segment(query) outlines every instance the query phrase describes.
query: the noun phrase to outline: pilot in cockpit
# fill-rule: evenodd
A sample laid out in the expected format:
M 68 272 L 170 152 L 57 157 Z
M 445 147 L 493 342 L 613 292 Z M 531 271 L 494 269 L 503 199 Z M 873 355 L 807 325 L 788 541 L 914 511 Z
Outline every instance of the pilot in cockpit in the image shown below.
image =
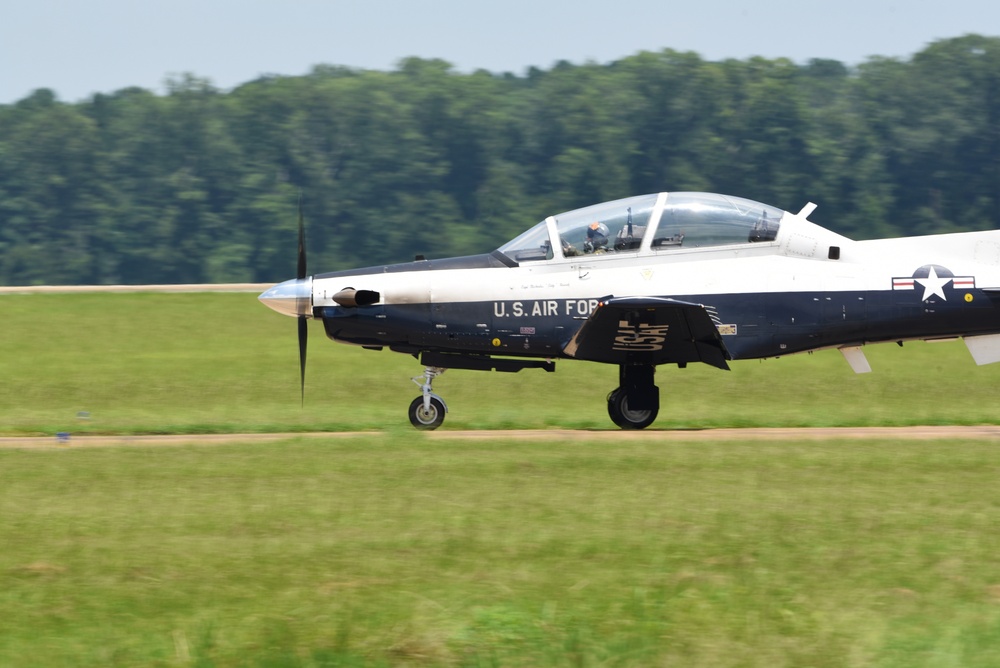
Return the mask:
M 609 233 L 609 229 L 605 224 L 595 221 L 589 225 L 586 235 L 586 240 L 584 243 L 584 249 L 585 253 L 606 253 Z

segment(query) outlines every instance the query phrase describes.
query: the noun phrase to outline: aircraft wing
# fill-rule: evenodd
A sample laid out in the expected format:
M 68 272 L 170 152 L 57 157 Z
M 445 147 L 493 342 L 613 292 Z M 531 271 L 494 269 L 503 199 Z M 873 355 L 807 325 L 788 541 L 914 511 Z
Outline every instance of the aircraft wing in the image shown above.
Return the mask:
M 654 364 L 700 362 L 728 370 L 727 360 L 730 356 L 720 335 L 716 323 L 704 305 L 657 297 L 608 297 L 603 299 L 564 348 L 566 354 L 578 359 L 617 364 Z

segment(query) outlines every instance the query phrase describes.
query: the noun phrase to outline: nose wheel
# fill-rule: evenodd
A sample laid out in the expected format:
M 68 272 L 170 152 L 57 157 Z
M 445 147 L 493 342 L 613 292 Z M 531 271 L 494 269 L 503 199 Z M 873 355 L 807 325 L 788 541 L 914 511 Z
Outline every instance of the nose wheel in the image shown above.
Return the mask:
M 408 412 L 411 424 L 416 428 L 422 430 L 434 430 L 443 423 L 447 411 L 447 407 L 443 399 L 432 392 L 432 384 L 434 378 L 444 373 L 447 369 L 439 367 L 426 367 L 423 375 L 412 378 L 413 382 L 421 388 L 422 394 L 411 402 Z
M 412 425 L 418 429 L 425 430 L 433 430 L 440 426 L 443 422 L 446 411 L 445 407 L 442 401 L 435 397 L 431 397 L 429 401 L 429 405 L 425 407 L 423 397 L 416 397 L 410 405 L 409 410 L 409 417 Z

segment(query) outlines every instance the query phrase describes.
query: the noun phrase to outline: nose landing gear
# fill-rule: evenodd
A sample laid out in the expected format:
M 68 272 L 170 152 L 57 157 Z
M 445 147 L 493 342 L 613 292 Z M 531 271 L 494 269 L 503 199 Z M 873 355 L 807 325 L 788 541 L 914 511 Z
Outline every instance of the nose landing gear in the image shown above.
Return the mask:
M 447 369 L 440 367 L 427 366 L 422 376 L 413 377 L 411 380 L 421 388 L 422 394 L 411 402 L 408 413 L 411 424 L 419 430 L 433 430 L 440 426 L 443 422 L 448 409 L 443 399 L 432 392 L 432 384 L 434 378 L 444 373 Z

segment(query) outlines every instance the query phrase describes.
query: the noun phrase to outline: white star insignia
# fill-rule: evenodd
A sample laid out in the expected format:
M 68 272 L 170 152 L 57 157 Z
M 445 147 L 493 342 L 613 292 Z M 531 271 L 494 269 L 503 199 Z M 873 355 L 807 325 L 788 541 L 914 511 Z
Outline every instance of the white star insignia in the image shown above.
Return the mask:
M 914 278 L 914 281 L 918 283 L 924 287 L 924 293 L 921 301 L 926 301 L 932 296 L 940 296 L 942 300 L 946 301 L 946 297 L 943 289 L 945 285 L 952 281 L 952 277 L 938 277 L 935 268 L 931 266 L 928 277 L 924 278 Z

